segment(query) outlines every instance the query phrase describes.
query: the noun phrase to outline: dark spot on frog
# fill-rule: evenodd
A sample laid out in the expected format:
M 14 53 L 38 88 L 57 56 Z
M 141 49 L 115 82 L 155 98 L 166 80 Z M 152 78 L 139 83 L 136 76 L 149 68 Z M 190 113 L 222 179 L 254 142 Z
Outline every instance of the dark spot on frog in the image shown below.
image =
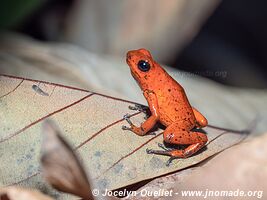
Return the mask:
M 146 74 L 144 77 L 147 81 L 147 77 L 148 78 Z
M 171 92 L 171 89 L 168 89 L 169 92 Z

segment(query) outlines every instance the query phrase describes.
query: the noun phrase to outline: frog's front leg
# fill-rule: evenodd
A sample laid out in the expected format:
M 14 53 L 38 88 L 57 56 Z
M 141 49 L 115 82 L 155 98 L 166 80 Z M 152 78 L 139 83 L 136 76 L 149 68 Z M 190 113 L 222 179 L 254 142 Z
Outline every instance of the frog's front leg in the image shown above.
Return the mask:
M 161 151 L 163 150 L 147 150 L 147 153 L 152 154 L 166 155 L 171 157 L 167 164 L 169 164 L 173 159 L 178 158 L 185 158 L 189 157 L 194 154 L 198 151 L 205 145 L 208 140 L 207 136 L 204 133 L 192 131 L 190 130 L 194 127 L 186 126 L 183 121 L 179 122 L 176 122 L 167 127 L 163 134 L 164 138 L 164 141 L 168 143 L 180 145 L 189 145 L 188 147 L 182 150 L 175 149 L 171 150 Z
M 127 107 L 131 110 L 136 110 L 140 112 L 143 112 L 145 115 L 144 119 L 146 119 L 144 120 L 148 119 L 151 114 L 148 106 L 140 105 L 141 104 L 136 104 L 133 106 L 129 105 L 131 106 Z
M 151 115 L 147 120 L 142 123 L 140 127 L 135 126 L 131 121 L 128 116 L 129 115 L 125 115 L 124 117 L 128 123 L 129 123 L 130 127 L 123 126 L 122 129 L 125 130 L 129 130 L 137 134 L 138 135 L 142 136 L 144 135 L 153 128 L 159 119 L 158 110 L 158 105 L 157 98 L 154 92 L 146 90 L 145 92 L 144 90 L 144 95 L 147 100 L 151 113 Z

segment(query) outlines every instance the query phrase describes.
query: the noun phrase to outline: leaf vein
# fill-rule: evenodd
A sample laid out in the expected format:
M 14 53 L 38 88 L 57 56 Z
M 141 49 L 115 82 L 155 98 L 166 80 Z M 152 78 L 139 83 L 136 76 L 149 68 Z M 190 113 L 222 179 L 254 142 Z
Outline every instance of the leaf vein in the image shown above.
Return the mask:
M 5 97 L 6 96 L 7 96 L 12 93 L 23 83 L 24 79 L 22 79 L 18 85 L 12 90 L 5 94 L 1 96 L 0 97 L 1 98 Z
M 0 140 L 0 143 L 4 142 L 10 139 L 26 130 L 32 126 L 40 122 L 49 117 L 66 109 L 73 106 L 90 97 L 93 95 L 94 95 L 94 93 L 90 93 L 92 94 L 87 95 L 84 97 L 70 104 L 55 111 L 44 116 L 33 122 L 29 124 L 23 128 L 10 135 L 7 137 Z

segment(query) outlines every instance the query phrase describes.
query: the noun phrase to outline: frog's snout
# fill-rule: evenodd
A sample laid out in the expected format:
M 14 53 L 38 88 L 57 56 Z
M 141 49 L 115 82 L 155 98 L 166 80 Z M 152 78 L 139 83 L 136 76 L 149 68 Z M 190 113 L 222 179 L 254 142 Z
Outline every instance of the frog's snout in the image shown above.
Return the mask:
M 126 55 L 126 59 L 129 60 L 131 60 L 132 56 L 132 51 L 128 51 Z
M 132 51 L 128 51 L 126 55 L 126 61 L 129 66 L 132 65 L 132 62 L 134 58 L 134 52 Z
M 126 58 L 127 60 L 131 60 L 131 56 L 128 52 Z
M 129 56 L 127 52 L 126 61 L 129 66 L 130 64 L 131 57 L 130 54 Z

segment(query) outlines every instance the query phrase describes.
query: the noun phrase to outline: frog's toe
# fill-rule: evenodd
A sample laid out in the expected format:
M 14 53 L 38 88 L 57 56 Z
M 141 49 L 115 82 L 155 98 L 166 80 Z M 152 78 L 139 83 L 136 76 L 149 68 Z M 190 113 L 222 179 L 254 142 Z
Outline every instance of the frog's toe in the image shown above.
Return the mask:
M 131 130 L 131 128 L 124 125 L 122 126 L 122 130 Z
M 157 134 L 154 132 L 150 132 L 145 135 L 151 135 L 155 136 Z
M 176 159 L 179 157 L 175 157 L 170 155 L 170 154 L 169 150 L 161 151 L 160 150 L 146 149 L 147 154 L 152 154 L 165 155 L 170 156 L 172 157 L 170 157 L 166 163 L 166 166 L 170 166 L 170 165 L 174 159 Z M 159 146 L 162 148 L 162 147 L 160 144 Z
M 136 106 L 131 106 L 131 105 L 127 107 L 131 110 L 139 110 L 137 104 L 134 105 Z
M 171 151 L 169 150 L 157 150 L 147 149 L 147 153 L 149 154 L 153 154 L 162 155 L 171 156 Z
M 135 106 L 131 106 L 131 105 L 127 107 L 131 110 L 133 110 L 143 112 L 145 111 L 145 107 L 138 104 L 133 105 Z
M 165 153 L 166 151 L 155 150 L 151 149 L 146 149 L 146 152 L 149 154 L 160 154 L 161 155 Z
M 128 113 L 124 115 L 123 118 L 124 120 L 125 118 L 125 120 L 130 118 L 130 114 Z
M 166 148 L 164 144 L 160 143 L 158 143 L 158 147 L 159 147 L 166 151 L 169 151 L 171 149 Z
M 153 154 L 154 150 L 150 149 L 146 149 L 147 154 Z
M 123 120 L 124 118 L 130 125 L 134 125 L 133 124 L 130 119 L 130 115 L 128 114 L 127 114 L 123 116 Z
M 173 160 L 178 159 L 175 157 L 170 157 L 166 163 L 166 166 L 169 167 Z
M 147 115 L 143 118 L 146 119 L 151 115 L 151 114 L 148 107 L 143 105 L 137 104 L 133 105 L 135 106 L 131 106 L 131 105 L 127 107 L 131 110 L 134 110 L 145 113 Z

